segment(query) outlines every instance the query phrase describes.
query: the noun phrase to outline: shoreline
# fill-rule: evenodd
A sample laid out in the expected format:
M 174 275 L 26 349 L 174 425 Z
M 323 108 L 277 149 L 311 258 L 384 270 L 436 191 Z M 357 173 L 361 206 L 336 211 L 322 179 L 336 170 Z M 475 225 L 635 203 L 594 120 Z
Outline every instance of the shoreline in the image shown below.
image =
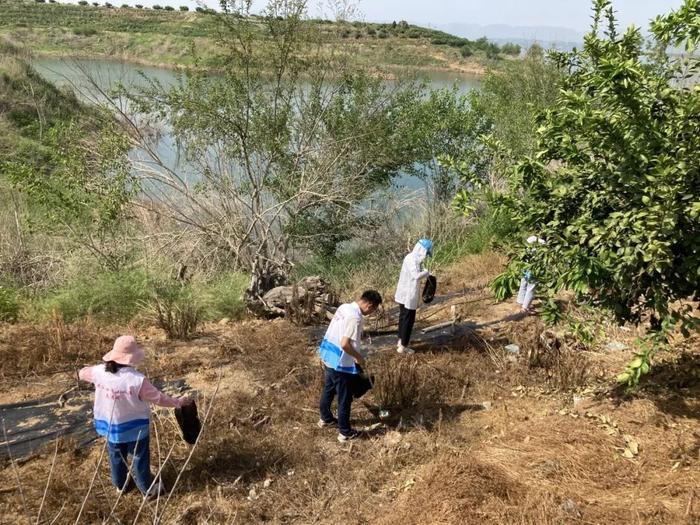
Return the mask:
M 178 72 L 192 68 L 198 72 L 219 73 L 224 70 L 214 68 L 201 67 L 195 68 L 193 66 L 153 61 L 134 56 L 106 54 L 102 53 L 90 54 L 43 51 L 31 50 L 31 57 L 38 59 L 92 60 L 100 60 L 136 66 L 141 66 Z M 460 77 L 481 79 L 486 75 L 487 67 L 479 63 L 466 64 L 454 63 L 446 63 L 446 67 L 428 66 L 383 65 L 390 74 L 389 78 L 395 78 L 394 73 L 406 72 L 411 73 L 438 73 L 453 74 Z

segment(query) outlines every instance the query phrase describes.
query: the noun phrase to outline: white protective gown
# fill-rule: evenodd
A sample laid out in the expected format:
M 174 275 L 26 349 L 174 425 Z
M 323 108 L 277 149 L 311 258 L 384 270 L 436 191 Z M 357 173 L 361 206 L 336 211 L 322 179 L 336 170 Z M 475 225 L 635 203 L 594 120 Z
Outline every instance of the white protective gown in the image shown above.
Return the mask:
M 407 309 L 416 310 L 418 307 L 420 299 L 420 281 L 429 275 L 429 271 L 422 268 L 422 264 L 427 256 L 427 250 L 419 241 L 415 246 L 412 252 L 406 255 L 403 262 L 395 295 L 395 302 L 401 304 Z

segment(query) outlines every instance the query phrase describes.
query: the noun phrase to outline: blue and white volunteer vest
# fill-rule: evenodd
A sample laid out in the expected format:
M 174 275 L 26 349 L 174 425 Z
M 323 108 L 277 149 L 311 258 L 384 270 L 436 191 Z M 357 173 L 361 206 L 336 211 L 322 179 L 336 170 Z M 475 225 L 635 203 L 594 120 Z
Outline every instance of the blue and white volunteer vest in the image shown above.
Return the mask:
M 362 332 L 363 320 L 361 311 L 357 302 L 340 305 L 331 321 L 323 340 L 320 345 L 319 349 L 320 357 L 326 366 L 337 371 L 354 374 L 359 373 L 353 358 L 342 350 L 340 343 L 343 333 L 345 322 L 348 318 L 355 318 L 359 320 L 358 340 L 352 340 L 353 349 L 359 351 Z
M 139 393 L 144 379 L 144 375 L 129 367 L 119 369 L 115 375 L 105 370 L 104 365 L 98 365 L 92 368 L 93 380 L 95 387 L 94 422 L 97 433 L 113 443 L 122 443 L 135 441 L 148 437 L 150 410 L 149 403 L 139 399 Z

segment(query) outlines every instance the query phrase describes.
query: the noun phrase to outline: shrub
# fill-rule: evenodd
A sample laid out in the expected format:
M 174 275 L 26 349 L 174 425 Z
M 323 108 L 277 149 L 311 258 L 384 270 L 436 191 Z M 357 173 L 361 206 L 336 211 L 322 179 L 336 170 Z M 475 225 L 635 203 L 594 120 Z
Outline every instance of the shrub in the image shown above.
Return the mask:
M 36 307 L 38 317 L 50 317 L 54 311 L 68 323 L 91 316 L 101 321 L 110 323 L 127 322 L 135 316 L 142 304 L 149 300 L 149 291 L 152 287 L 152 278 L 142 270 L 127 269 L 114 272 L 107 271 L 91 275 L 87 271 L 71 279 L 62 286 L 38 301 Z
M 201 321 L 202 310 L 192 293 L 191 289 L 182 283 L 176 282 L 172 284 L 164 283 L 157 285 L 154 293 L 149 301 L 147 309 L 148 315 L 157 326 L 165 331 L 169 338 L 185 340 L 191 338 L 195 333 Z
M 240 273 L 232 272 L 217 276 L 214 281 L 193 285 L 195 294 L 202 307 L 202 317 L 208 320 L 219 320 L 223 318 L 236 319 L 242 318 L 245 312 L 245 306 L 243 300 L 243 293 L 249 282 L 248 276 Z
M 381 39 L 385 39 L 388 38 L 389 34 L 385 31 L 383 30 L 379 32 L 377 36 Z
M 134 7 L 137 9 L 143 9 L 143 5 L 139 4 L 136 4 Z
M 174 8 L 173 7 L 168 5 L 169 6 L 165 6 L 163 9 L 167 11 L 174 11 Z
M 201 7 L 196 7 L 195 10 L 197 13 L 204 13 L 205 11 L 205 9 Z
M 80 0 L 78 3 L 79 5 L 84 6 L 88 5 L 88 1 L 86 0 Z
M 19 312 L 19 304 L 16 292 L 11 288 L 0 285 L 0 322 L 13 322 L 17 320 Z
M 346 28 L 341 31 L 340 36 L 343 38 L 347 38 L 350 36 L 351 32 L 350 30 Z
M 114 6 L 110 3 L 108 2 L 104 4 L 105 7 L 109 9 L 113 8 Z
M 128 9 L 130 6 L 127 4 L 121 4 L 121 8 L 126 9 Z
M 467 58 L 472 56 L 473 55 L 473 51 L 470 45 L 465 45 L 460 48 L 460 53 L 463 58 Z
M 179 7 L 179 10 L 185 12 L 189 11 L 189 7 L 184 5 Z
M 35 0 L 36 3 L 45 3 L 45 0 Z
M 160 10 L 164 9 L 159 5 L 158 6 L 157 4 L 152 6 L 152 9 L 156 10 Z
M 49 3 L 56 3 L 56 0 L 49 0 Z
M 73 33 L 78 36 L 92 36 L 96 34 L 97 34 L 97 30 L 95 28 L 89 27 L 81 27 L 73 29 Z
M 99 3 L 97 2 L 92 2 L 92 4 L 94 7 L 98 7 L 99 5 Z
M 370 36 L 374 36 L 378 33 L 377 32 L 373 27 L 369 27 L 367 30 L 367 35 Z
M 507 55 L 516 56 L 520 55 L 521 51 L 521 46 L 517 44 L 511 43 L 507 43 L 503 45 L 501 49 L 502 53 L 503 53 Z

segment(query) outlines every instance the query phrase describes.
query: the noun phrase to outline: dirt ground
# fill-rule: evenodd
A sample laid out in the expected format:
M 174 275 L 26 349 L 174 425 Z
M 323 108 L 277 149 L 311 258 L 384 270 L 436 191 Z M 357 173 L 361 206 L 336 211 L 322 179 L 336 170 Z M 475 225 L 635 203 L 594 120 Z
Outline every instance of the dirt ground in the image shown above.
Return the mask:
M 63 439 L 31 456 L 0 465 L 0 523 L 168 523 L 476 524 L 691 524 L 700 523 L 700 341 L 696 337 L 663 354 L 636 393 L 621 392 L 612 380 L 632 354 L 635 329 L 599 326 L 604 334 L 589 348 L 543 326 L 538 318 L 516 316 L 512 303 L 495 304 L 486 286 L 499 262 L 484 256 L 468 259 L 444 272 L 439 293 L 458 292 L 448 301 L 420 311 L 417 328 L 449 319 L 454 314 L 474 328 L 448 345 L 417 344 L 415 356 L 401 356 L 388 346 L 368 360 L 368 369 L 378 377 L 374 390 L 353 405 L 353 425 L 368 429 L 366 438 L 346 444 L 337 443 L 335 431 L 315 427 L 322 376 L 310 330 L 282 321 L 253 321 L 207 326 L 196 340 L 171 343 L 156 329 L 136 331 L 149 356 L 144 366 L 150 377 L 166 380 L 185 378 L 196 394 L 205 425 L 199 444 L 192 448 L 180 440 L 172 411 L 154 410 L 151 435 L 152 471 L 160 469 L 172 495 L 146 502 L 134 491 L 119 498 L 111 486 L 102 440 L 83 450 Z M 75 385 L 74 372 L 78 365 L 96 362 L 123 327 L 66 326 L 56 321 L 45 326 L 1 326 L 0 331 L 0 404 L 60 393 Z M 518 356 L 508 355 L 502 348 L 510 342 L 520 345 Z M 380 408 L 391 410 L 383 423 L 376 416 Z M 404 392 L 399 405 L 391 396 L 398 388 Z M 367 326 L 381 328 L 382 319 Z

